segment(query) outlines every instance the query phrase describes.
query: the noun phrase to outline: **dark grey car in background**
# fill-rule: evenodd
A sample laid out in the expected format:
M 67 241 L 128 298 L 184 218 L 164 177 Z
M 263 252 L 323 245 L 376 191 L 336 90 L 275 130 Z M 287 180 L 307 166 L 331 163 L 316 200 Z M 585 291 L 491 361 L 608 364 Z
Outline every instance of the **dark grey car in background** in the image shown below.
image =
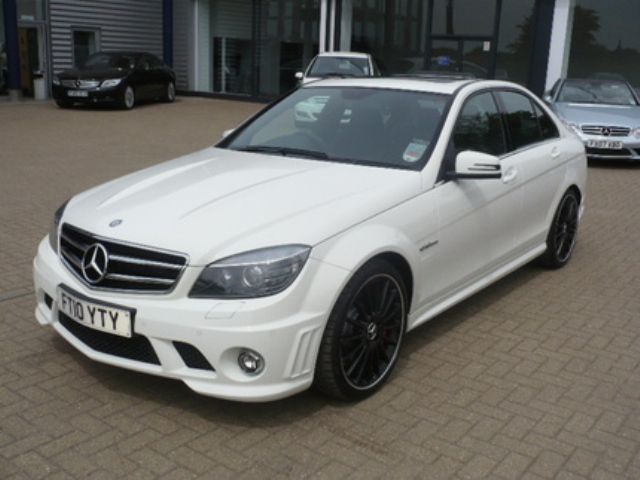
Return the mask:
M 640 161 L 640 100 L 637 93 L 626 81 L 602 79 L 560 79 L 544 99 L 561 119 L 568 126 L 580 137 L 585 144 L 588 157 L 598 159 Z
M 170 102 L 175 99 L 175 72 L 152 54 L 144 52 L 101 52 L 92 55 L 77 68 L 63 71 L 54 76 L 52 88 L 53 96 L 59 107 L 64 108 L 77 104 L 111 104 L 130 110 L 138 101 L 159 99 Z

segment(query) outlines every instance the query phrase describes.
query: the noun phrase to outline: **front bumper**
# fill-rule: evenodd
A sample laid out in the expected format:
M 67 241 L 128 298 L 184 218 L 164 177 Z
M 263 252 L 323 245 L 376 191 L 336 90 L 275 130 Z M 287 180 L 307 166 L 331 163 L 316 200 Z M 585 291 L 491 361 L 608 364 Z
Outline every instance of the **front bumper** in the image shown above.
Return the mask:
M 34 263 L 34 280 L 37 303 L 35 314 L 39 324 L 50 325 L 73 346 L 93 360 L 137 371 L 181 380 L 191 389 L 201 394 L 233 400 L 252 401 L 267 401 L 285 397 L 308 388 L 312 383 L 316 357 L 325 324 L 337 294 L 337 289 L 348 279 L 347 271 L 310 258 L 301 274 L 291 287 L 280 294 L 266 298 L 228 301 L 187 298 L 188 291 L 202 269 L 194 267 L 187 268 L 178 286 L 172 293 L 164 295 L 144 295 L 90 290 L 66 269 L 45 238 L 40 244 Z M 57 305 L 57 287 L 62 284 L 81 295 L 97 301 L 136 309 L 134 331 L 137 336 L 147 338 L 157 357 L 159 364 L 125 358 L 102 348 L 93 348 L 62 324 Z M 243 372 L 236 361 L 241 349 L 252 349 L 265 358 L 265 369 L 253 377 Z M 190 368 L 174 342 L 187 343 L 201 352 L 213 369 Z
M 52 95 L 55 100 L 73 103 L 94 104 L 109 104 L 119 102 L 123 96 L 124 92 L 124 82 L 121 82 L 118 86 L 107 88 L 95 87 L 97 88 L 76 89 L 54 84 L 52 87 Z M 69 91 L 77 91 L 86 92 L 86 97 L 69 96 Z
M 591 136 L 580 133 L 579 136 L 585 145 L 587 156 L 591 159 L 614 160 L 623 160 L 640 161 L 640 139 L 632 137 L 613 137 Z M 620 141 L 623 145 L 623 149 L 597 148 L 593 148 L 588 146 L 589 140 Z

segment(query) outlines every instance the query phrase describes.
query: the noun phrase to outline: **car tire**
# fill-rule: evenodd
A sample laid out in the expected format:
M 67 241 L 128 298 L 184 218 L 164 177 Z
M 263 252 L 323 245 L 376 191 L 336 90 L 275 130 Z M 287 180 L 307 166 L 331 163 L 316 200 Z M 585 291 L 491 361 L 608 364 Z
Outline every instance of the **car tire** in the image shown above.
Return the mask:
M 164 95 L 161 99 L 165 102 L 171 103 L 175 101 L 176 93 L 175 88 L 175 84 L 172 80 L 166 86 Z
M 383 259 L 373 259 L 364 265 L 349 281 L 340 295 L 330 315 L 322 338 L 317 360 L 314 381 L 314 389 L 335 399 L 351 401 L 363 399 L 371 395 L 385 383 L 391 374 L 398 358 L 406 328 L 407 308 L 408 303 L 405 285 L 399 272 L 392 264 Z
M 71 107 L 72 105 L 72 103 L 67 101 L 61 100 L 56 100 L 56 103 L 59 108 L 66 109 Z
M 544 254 L 540 257 L 538 262 L 541 266 L 552 269 L 558 269 L 564 267 L 569 261 L 573 252 L 576 243 L 579 218 L 580 201 L 575 191 L 569 190 L 563 196 L 554 215 L 546 241 L 547 249 Z
M 124 90 L 120 102 L 120 108 L 127 110 L 131 110 L 135 105 L 136 101 L 135 96 L 135 90 L 129 85 L 127 85 Z

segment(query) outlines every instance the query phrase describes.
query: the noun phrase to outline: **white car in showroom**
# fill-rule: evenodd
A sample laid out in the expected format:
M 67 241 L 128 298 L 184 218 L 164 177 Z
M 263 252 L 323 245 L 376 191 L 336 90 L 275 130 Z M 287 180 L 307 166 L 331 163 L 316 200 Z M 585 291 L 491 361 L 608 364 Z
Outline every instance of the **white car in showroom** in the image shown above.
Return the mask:
M 85 355 L 103 363 L 180 380 L 200 394 L 235 400 L 264 401 L 288 396 L 312 386 L 336 398 L 355 400 L 371 395 L 388 379 L 399 357 L 404 334 L 533 259 L 553 269 L 564 266 L 572 255 L 584 203 L 587 171 L 584 146 L 537 98 L 518 85 L 501 81 L 398 79 L 370 78 L 366 79 L 329 79 L 306 85 L 268 107 L 227 135 L 218 145 L 117 179 L 74 196 L 56 212 L 50 233 L 40 244 L 34 263 L 37 321 L 50 326 Z M 295 106 L 318 95 L 328 99 L 314 122 L 295 122 Z

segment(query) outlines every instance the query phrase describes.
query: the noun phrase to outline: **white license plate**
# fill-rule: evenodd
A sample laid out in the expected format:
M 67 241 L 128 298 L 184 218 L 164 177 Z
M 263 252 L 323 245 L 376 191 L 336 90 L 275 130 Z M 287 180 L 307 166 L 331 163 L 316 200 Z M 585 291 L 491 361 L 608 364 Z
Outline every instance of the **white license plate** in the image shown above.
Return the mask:
M 77 295 L 71 292 L 67 289 L 59 286 L 57 290 L 57 303 L 59 311 L 78 323 L 90 328 L 108 333 L 130 338 L 132 335 L 132 318 L 133 310 L 94 301 Z
M 588 140 L 587 145 L 588 147 L 593 148 L 608 149 L 612 149 L 619 150 L 623 148 L 623 142 L 619 141 L 601 140 Z
M 67 91 L 67 96 L 70 97 L 79 97 L 84 98 L 88 97 L 88 93 L 87 91 L 79 90 L 71 90 Z

